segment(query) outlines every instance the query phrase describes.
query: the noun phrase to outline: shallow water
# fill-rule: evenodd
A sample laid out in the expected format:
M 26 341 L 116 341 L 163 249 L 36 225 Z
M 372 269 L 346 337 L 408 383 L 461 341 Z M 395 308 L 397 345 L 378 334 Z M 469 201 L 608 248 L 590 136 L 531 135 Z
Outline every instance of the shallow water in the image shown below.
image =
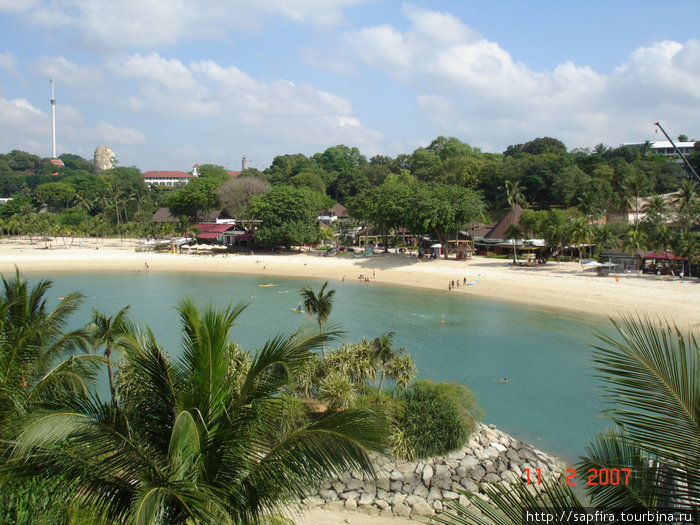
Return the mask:
M 336 291 L 333 310 L 328 322 L 338 324 L 346 331 L 345 340 L 355 341 L 361 337 L 371 338 L 389 331 L 395 332 L 394 345 L 405 347 L 418 367 L 420 377 L 440 381 L 455 381 L 469 386 L 477 395 L 485 414 L 484 420 L 521 439 L 572 461 L 582 454 L 586 443 L 606 422 L 598 416 L 601 408 L 594 389 L 596 384 L 590 369 L 590 345 L 595 343 L 594 329 L 610 330 L 598 320 L 581 318 L 573 315 L 462 295 L 352 282 L 331 284 Z M 246 349 L 256 349 L 270 336 L 295 330 L 300 324 L 313 321 L 291 310 L 300 302 L 299 289 L 306 284 L 318 291 L 323 282 L 275 277 L 185 273 L 125 272 L 121 273 L 41 274 L 54 282 L 50 297 L 55 300 L 74 290 L 86 295 L 86 302 L 73 319 L 76 327 L 88 322 L 92 307 L 110 316 L 126 305 L 131 305 L 129 316 L 150 326 L 160 344 L 173 356 L 178 355 L 180 337 L 178 316 L 174 307 L 182 297 L 190 297 L 202 303 L 228 304 L 246 300 L 250 305 L 238 319 L 231 336 Z M 275 286 L 259 287 L 269 282 Z

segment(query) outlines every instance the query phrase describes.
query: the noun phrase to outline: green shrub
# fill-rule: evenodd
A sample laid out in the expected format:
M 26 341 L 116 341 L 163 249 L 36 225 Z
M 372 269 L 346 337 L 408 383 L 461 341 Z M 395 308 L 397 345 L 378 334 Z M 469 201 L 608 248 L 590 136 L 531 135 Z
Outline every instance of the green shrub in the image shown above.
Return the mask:
M 293 432 L 309 424 L 311 420 L 308 413 L 307 407 L 302 400 L 291 396 L 283 395 L 279 397 L 284 404 L 278 415 L 279 419 L 278 430 L 279 428 L 278 437 L 281 439 Z
M 491 252 L 487 252 L 485 257 L 492 259 L 507 259 L 512 257 L 512 255 L 506 254 L 498 254 Z
M 391 443 L 392 449 L 412 452 L 418 458 L 440 455 L 459 448 L 466 443 L 477 421 L 482 414 L 476 403 L 474 394 L 465 386 L 454 383 L 434 383 L 430 381 L 421 380 L 397 394 L 399 408 L 395 413 L 395 431 L 393 435 L 395 443 Z

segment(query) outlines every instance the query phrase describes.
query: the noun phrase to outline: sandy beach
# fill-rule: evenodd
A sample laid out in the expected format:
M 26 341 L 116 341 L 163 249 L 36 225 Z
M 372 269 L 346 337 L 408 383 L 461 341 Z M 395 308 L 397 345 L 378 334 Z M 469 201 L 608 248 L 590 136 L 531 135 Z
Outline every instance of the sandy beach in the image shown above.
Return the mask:
M 80 242 L 76 240 L 70 248 L 54 242 L 51 250 L 44 243 L 3 239 L 0 243 L 0 272 L 7 273 L 18 267 L 22 272 L 143 271 L 148 263 L 148 271 L 165 272 L 213 272 L 326 279 L 330 282 L 367 285 L 378 284 L 415 287 L 453 294 L 462 294 L 512 302 L 527 306 L 567 311 L 573 314 L 618 318 L 624 315 L 645 315 L 675 322 L 681 329 L 697 329 L 700 325 L 700 281 L 695 278 L 682 279 L 632 273 L 599 276 L 592 270 L 583 270 L 578 263 L 550 263 L 537 267 L 511 267 L 508 261 L 477 256 L 467 261 L 429 259 L 422 262 L 408 255 L 391 253 L 362 258 L 342 253 L 335 257 L 324 257 L 318 252 L 276 255 L 264 253 L 249 255 L 201 255 L 135 252 L 136 243 L 116 240 Z M 448 285 L 453 280 L 461 283 L 448 292 Z M 368 278 L 370 283 L 359 280 L 360 276 Z M 465 279 L 473 285 L 463 285 Z

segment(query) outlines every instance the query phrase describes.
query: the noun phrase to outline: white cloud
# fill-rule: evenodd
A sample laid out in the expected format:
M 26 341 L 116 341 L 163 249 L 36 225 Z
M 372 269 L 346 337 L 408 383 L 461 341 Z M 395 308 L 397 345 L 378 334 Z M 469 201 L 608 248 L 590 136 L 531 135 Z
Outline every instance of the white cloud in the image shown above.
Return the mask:
M 35 9 L 36 7 L 42 0 L 0 0 L 0 11 L 11 12 L 16 12 L 29 11 Z
M 342 39 L 342 60 L 350 64 L 363 64 L 379 69 L 417 92 L 416 111 L 438 134 L 456 134 L 477 146 L 485 135 L 500 143 L 496 150 L 509 144 L 547 135 L 560 138 L 573 147 L 605 141 L 614 145 L 648 136 L 654 113 L 673 120 L 680 130 L 695 130 L 700 111 L 700 40 L 691 40 L 686 43 L 664 41 L 632 51 L 628 62 L 619 66 L 609 75 L 600 74 L 589 67 L 566 62 L 549 71 L 535 71 L 523 63 L 514 60 L 511 54 L 497 43 L 485 39 L 451 15 L 405 5 L 401 13 L 412 23 L 405 31 L 389 25 L 379 25 L 346 32 Z
M 0 53 L 0 69 L 4 70 L 9 74 L 16 77 L 21 79 L 21 75 L 17 69 L 17 64 L 15 56 L 10 52 Z
M 47 81 L 51 78 L 55 79 L 57 89 L 60 90 L 61 86 L 77 87 L 84 91 L 93 90 L 104 85 L 104 74 L 98 69 L 90 66 L 86 66 L 67 59 L 63 56 L 52 57 L 44 56 L 38 59 L 31 64 L 30 69 L 38 76 L 44 77 Z
M 370 0 L 241 0 L 234 2 L 227 0 L 123 0 L 116 2 L 109 0 L 28 0 L 29 8 L 23 5 L 24 0 L 0 0 L 0 11 L 22 12 L 37 26 L 52 28 L 65 27 L 67 34 L 71 34 L 93 48 L 115 50 L 131 48 L 151 48 L 167 45 L 172 45 L 189 38 L 219 38 L 233 30 L 255 29 L 264 24 L 265 19 L 274 16 L 298 22 L 325 26 L 343 23 L 343 9 Z
M 0 98 L 0 121 L 4 123 L 0 128 L 0 151 L 7 151 L 18 149 L 39 154 L 43 151 L 50 156 L 50 121 L 48 116 L 25 99 L 12 99 Z

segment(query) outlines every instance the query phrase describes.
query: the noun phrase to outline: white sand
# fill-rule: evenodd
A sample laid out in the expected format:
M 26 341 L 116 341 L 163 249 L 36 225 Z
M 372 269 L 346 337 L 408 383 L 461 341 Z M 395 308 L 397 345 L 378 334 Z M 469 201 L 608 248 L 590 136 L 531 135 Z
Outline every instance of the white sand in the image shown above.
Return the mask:
M 53 243 L 53 249 L 45 249 L 45 244 L 5 240 L 0 241 L 0 272 L 6 274 L 18 267 L 21 272 L 100 271 L 126 270 L 144 271 L 146 262 L 150 271 L 162 272 L 171 271 L 212 272 L 322 278 L 338 283 L 344 278 L 348 284 L 370 286 L 374 283 L 408 286 L 437 290 L 443 293 L 464 294 L 503 300 L 540 308 L 549 308 L 594 316 L 618 317 L 628 314 L 643 314 L 672 321 L 684 329 L 697 329 L 700 325 L 700 282 L 696 279 L 670 280 L 666 277 L 630 274 L 621 274 L 617 282 L 614 275 L 602 277 L 591 271 L 582 271 L 578 263 L 550 263 L 541 267 L 512 269 L 507 261 L 477 257 L 470 261 L 442 260 L 419 261 L 415 258 L 391 253 L 367 258 L 344 254 L 330 258 L 315 253 L 292 255 L 257 254 L 253 255 L 207 256 L 176 254 L 135 253 L 133 244 L 114 241 L 104 243 L 74 241 L 73 246 L 64 248 L 60 243 Z M 393 518 L 371 517 L 360 513 L 314 509 L 296 519 L 298 525 L 331 525 L 348 523 L 354 525 L 400 525 L 428 521 Z M 463 282 L 465 276 L 468 282 L 479 281 L 471 286 L 461 286 L 448 293 L 448 282 L 454 279 Z M 370 277 L 370 283 L 359 282 L 359 275 Z
M 535 268 L 511 268 L 507 261 L 477 257 L 470 261 L 442 260 L 429 260 L 422 262 L 408 256 L 393 253 L 357 258 L 349 254 L 341 254 L 336 257 L 323 257 L 316 252 L 293 255 L 256 254 L 252 255 L 209 256 L 178 254 L 135 253 L 133 245 L 112 241 L 97 245 L 93 239 L 79 247 L 76 240 L 71 248 L 62 247 L 60 241 L 49 251 L 42 242 L 34 244 L 6 240 L 0 244 L 0 272 L 13 271 L 15 265 L 24 272 L 144 270 L 147 262 L 151 271 L 183 271 L 233 273 L 322 278 L 338 284 L 344 277 L 347 284 L 360 285 L 359 274 L 369 277 L 371 282 L 360 284 L 367 287 L 375 283 L 417 287 L 456 294 L 468 294 L 543 308 L 549 308 L 594 316 L 619 318 L 623 315 L 645 314 L 674 322 L 684 329 L 697 329 L 700 325 L 700 282 L 694 278 L 681 280 L 649 275 L 620 274 L 617 282 L 614 275 L 598 276 L 591 270 L 583 271 L 578 263 L 551 263 Z M 475 285 L 458 287 L 448 292 L 448 283 L 452 280 L 463 282 L 464 278 Z

